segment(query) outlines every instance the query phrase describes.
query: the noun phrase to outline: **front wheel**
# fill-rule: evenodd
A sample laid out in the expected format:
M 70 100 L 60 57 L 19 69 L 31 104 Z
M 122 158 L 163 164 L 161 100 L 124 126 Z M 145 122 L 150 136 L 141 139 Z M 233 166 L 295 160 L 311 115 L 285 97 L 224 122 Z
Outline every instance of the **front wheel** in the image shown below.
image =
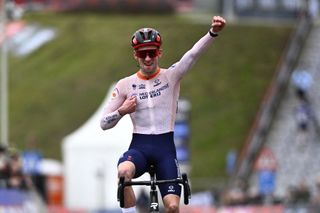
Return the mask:
M 183 173 L 182 176 L 183 185 L 184 193 L 184 204 L 187 205 L 189 204 L 189 200 L 191 197 L 191 191 L 188 180 L 187 175 L 188 174 Z
M 120 177 L 118 185 L 117 198 L 120 203 L 120 207 L 123 208 L 124 208 L 124 193 L 125 183 L 125 179 L 124 177 Z

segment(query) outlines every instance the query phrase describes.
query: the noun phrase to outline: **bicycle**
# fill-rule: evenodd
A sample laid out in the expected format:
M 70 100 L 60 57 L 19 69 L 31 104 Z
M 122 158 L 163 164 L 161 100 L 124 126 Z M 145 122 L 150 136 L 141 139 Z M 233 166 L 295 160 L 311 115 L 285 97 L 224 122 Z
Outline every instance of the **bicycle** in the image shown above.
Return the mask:
M 155 166 L 151 165 L 149 171 L 150 177 L 150 181 L 125 181 L 125 177 L 120 177 L 119 180 L 118 187 L 117 198 L 120 204 L 120 207 L 123 208 L 124 206 L 124 189 L 126 186 L 141 185 L 150 186 L 150 205 L 149 212 L 159 212 L 158 192 L 157 191 L 156 186 L 162 184 L 171 183 L 175 183 L 182 184 L 183 186 L 184 202 L 185 206 L 189 204 L 189 200 L 191 197 L 191 192 L 188 179 L 186 173 L 182 173 L 181 177 L 175 178 L 177 179 L 163 180 L 157 180 L 155 174 L 154 167 Z

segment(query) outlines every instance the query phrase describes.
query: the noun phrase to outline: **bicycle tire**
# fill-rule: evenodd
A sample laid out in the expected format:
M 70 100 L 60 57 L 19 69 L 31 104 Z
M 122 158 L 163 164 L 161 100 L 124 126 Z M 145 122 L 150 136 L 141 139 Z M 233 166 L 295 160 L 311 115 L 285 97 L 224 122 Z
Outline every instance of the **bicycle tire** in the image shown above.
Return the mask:
M 125 179 L 124 177 L 120 177 L 119 181 L 118 190 L 118 200 L 120 204 L 120 207 L 123 208 L 124 208 L 124 193 L 125 183 Z
M 187 205 L 189 204 L 189 200 L 191 197 L 191 192 L 190 187 L 188 181 L 187 175 L 188 174 L 184 173 L 182 175 L 183 186 L 184 192 L 184 204 Z

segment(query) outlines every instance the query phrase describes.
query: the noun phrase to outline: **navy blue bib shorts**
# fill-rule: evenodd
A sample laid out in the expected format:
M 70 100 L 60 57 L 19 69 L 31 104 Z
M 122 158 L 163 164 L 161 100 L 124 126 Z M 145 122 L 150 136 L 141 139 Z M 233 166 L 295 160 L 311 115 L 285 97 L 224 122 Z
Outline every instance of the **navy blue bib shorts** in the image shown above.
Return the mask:
M 149 171 L 150 165 L 154 165 L 157 180 L 161 180 L 176 179 L 180 174 L 178 162 L 176 156 L 176 150 L 174 142 L 174 135 L 173 132 L 155 135 L 138 134 L 134 132 L 131 143 L 128 150 L 121 156 L 118 162 L 118 165 L 125 161 L 131 161 L 135 166 L 136 170 L 134 178 L 140 177 L 140 176 Z M 167 184 L 161 184 L 158 186 L 162 197 L 166 196 L 168 194 L 175 194 L 180 196 L 181 192 L 181 185 L 174 183 L 169 183 Z

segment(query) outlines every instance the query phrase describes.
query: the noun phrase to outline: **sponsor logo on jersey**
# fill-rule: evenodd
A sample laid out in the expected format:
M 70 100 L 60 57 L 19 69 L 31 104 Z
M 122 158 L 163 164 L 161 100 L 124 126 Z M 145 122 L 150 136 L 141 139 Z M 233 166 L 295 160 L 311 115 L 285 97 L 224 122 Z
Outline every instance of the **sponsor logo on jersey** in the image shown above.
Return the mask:
M 116 88 L 115 88 L 112 93 L 111 95 L 111 99 L 114 99 L 118 97 L 119 93 L 118 89 Z
M 161 84 L 161 83 L 160 79 L 156 79 L 155 81 L 154 79 L 154 85 L 153 86 L 155 87 Z
M 142 100 L 150 98 L 154 98 L 160 96 L 162 93 L 162 91 L 169 88 L 169 84 L 168 83 L 164 85 L 157 89 L 149 91 L 150 92 L 143 92 L 139 93 L 139 99 Z
M 169 68 L 174 68 L 175 67 L 177 63 L 176 63 L 170 66 L 172 67 Z
M 146 88 L 145 84 L 139 84 L 138 88 L 141 89 L 145 89 Z

